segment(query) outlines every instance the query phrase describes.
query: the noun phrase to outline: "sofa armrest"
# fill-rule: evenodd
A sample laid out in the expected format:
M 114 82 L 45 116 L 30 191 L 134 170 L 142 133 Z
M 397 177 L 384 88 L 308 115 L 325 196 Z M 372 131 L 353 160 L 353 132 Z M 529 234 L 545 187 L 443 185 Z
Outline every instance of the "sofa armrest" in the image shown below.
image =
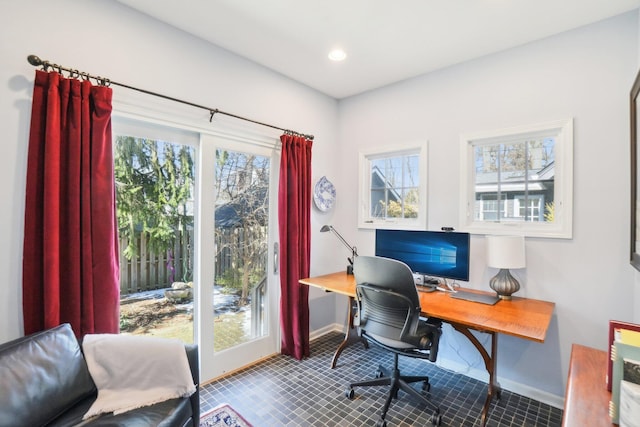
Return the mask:
M 69 324 L 63 324 L 56 327 L 13 340 L 0 346 L 0 426 L 28 425 L 33 426 L 46 425 L 61 414 L 84 399 L 95 394 L 95 386 L 89 372 L 78 342 Z
M 199 391 L 200 387 L 199 382 L 199 365 L 198 346 L 196 345 L 187 344 L 185 347 L 190 368 L 193 380 L 196 387 L 196 391 L 190 396 L 190 400 L 193 414 L 194 426 L 199 422 L 200 414 L 200 402 Z

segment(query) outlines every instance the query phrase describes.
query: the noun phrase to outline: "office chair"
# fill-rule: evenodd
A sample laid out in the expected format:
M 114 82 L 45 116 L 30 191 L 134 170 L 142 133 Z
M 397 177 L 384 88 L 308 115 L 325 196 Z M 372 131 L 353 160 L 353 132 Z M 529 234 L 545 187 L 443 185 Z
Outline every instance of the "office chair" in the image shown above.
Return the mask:
M 359 334 L 369 342 L 393 353 L 395 362 L 391 371 L 379 365 L 375 379 L 351 383 L 345 393 L 350 400 L 355 397 L 354 387 L 391 385 L 390 390 L 377 425 L 379 427 L 386 427 L 386 416 L 392 400 L 397 397 L 399 388 L 435 410 L 430 419 L 433 425 L 440 425 L 442 420 L 439 408 L 408 383 L 423 382 L 422 391 L 430 391 L 429 377 L 423 376 L 401 376 L 398 365 L 399 355 L 436 361 L 439 339 L 441 335 L 441 320 L 420 318 L 421 308 L 412 272 L 406 264 L 396 260 L 380 257 L 359 256 L 355 258 L 353 267 L 356 284 L 356 292 L 358 311 L 354 321 L 358 329 Z

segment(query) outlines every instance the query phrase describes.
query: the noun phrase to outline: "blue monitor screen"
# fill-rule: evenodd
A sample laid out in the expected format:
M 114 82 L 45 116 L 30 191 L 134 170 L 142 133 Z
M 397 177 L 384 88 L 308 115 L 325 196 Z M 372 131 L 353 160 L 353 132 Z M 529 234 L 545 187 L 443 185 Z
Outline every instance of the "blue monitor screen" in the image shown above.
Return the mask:
M 395 259 L 403 262 L 409 266 L 414 273 L 420 273 L 425 275 L 464 281 L 469 281 L 470 237 L 469 233 L 426 231 L 387 230 L 377 229 L 376 234 L 375 255 Z

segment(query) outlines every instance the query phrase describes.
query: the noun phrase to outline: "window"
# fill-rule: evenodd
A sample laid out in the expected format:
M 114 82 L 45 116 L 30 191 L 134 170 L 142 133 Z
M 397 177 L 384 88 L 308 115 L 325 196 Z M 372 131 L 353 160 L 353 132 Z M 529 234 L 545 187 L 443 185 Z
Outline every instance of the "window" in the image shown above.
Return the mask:
M 358 224 L 359 228 L 383 228 L 426 229 L 426 185 L 427 179 L 426 142 L 416 144 L 361 152 L 359 158 L 359 203 Z
M 460 228 L 469 232 L 481 234 L 516 234 L 529 236 L 565 238 L 572 238 L 572 180 L 573 124 L 571 119 L 496 131 L 462 135 L 461 140 L 461 183 Z

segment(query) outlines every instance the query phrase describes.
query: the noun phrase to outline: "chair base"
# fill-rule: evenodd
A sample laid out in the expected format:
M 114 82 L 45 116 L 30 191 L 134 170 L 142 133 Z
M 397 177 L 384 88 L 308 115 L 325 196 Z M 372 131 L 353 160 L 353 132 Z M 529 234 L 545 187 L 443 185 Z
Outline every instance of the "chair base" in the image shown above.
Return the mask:
M 386 415 L 393 399 L 397 399 L 399 390 L 403 391 L 427 406 L 433 408 L 434 412 L 431 418 L 431 424 L 438 426 L 441 424 L 442 418 L 439 407 L 435 405 L 409 384 L 423 381 L 422 392 L 430 392 L 429 376 L 405 376 L 401 375 L 398 367 L 398 354 L 394 354 L 394 366 L 391 371 L 381 366 L 378 367 L 376 378 L 352 383 L 348 387 L 345 394 L 349 399 L 353 399 L 355 395 L 354 387 L 383 386 L 387 385 L 391 386 L 381 414 L 381 417 L 377 425 L 380 427 L 386 426 Z

